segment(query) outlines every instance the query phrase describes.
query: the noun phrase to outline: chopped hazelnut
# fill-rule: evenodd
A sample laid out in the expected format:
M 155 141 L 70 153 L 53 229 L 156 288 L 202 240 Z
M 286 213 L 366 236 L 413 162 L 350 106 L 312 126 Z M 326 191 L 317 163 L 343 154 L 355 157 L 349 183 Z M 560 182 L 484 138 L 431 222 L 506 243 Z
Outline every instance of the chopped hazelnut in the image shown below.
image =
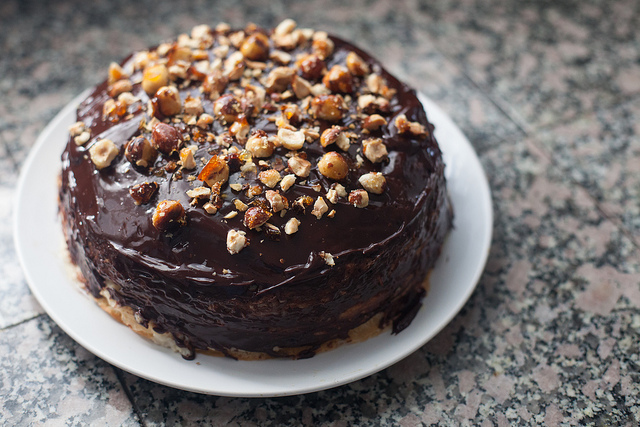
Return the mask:
M 109 91 L 109 95 L 114 98 L 125 92 L 130 92 L 133 88 L 131 81 L 127 79 L 123 79 L 115 82 L 111 85 Z
M 179 150 L 183 142 L 182 134 L 174 127 L 162 122 L 158 122 L 153 127 L 151 144 L 159 151 L 167 155 L 170 155 L 174 152 Z
M 204 182 L 211 187 L 217 183 L 223 184 L 228 180 L 229 174 L 229 167 L 225 159 L 215 154 L 208 162 L 198 176 L 199 180 Z
M 129 77 L 123 69 L 118 63 L 111 62 L 109 66 L 108 75 L 108 81 L 109 85 L 112 85 L 119 80 L 124 79 Z
M 328 211 L 328 206 L 323 197 L 319 195 L 314 204 L 313 209 L 311 212 L 312 215 L 316 216 L 317 219 L 321 219 L 324 214 Z
M 333 204 L 336 204 L 338 201 L 338 195 L 336 190 L 335 189 L 331 189 L 326 193 L 327 200 Z
M 289 235 L 293 234 L 297 232 L 301 223 L 297 218 L 293 217 L 289 219 L 285 225 L 284 230 L 287 235 Z
M 178 227 L 186 225 L 186 214 L 182 206 L 179 201 L 171 200 L 163 200 L 158 205 L 152 217 L 152 222 L 155 228 L 162 232 L 172 230 Z
M 226 60 L 224 64 L 224 75 L 228 80 L 233 81 L 240 79 L 244 71 L 246 65 L 244 59 L 243 55 L 240 51 L 236 51 L 229 56 Z
M 274 169 L 271 169 L 260 172 L 258 176 L 259 180 L 269 188 L 274 188 L 280 180 L 280 173 Z
M 198 116 L 204 112 L 204 111 L 201 99 L 198 97 L 194 98 L 188 95 L 184 102 L 184 113 L 188 115 L 193 115 Z
M 103 169 L 111 165 L 111 163 L 116 157 L 119 153 L 119 149 L 111 140 L 107 139 L 101 139 L 94 143 L 89 150 L 91 160 L 95 165 L 98 170 Z
M 145 204 L 149 202 L 158 189 L 159 185 L 155 182 L 145 182 L 143 183 L 134 185 L 129 191 L 132 198 L 133 198 L 136 205 Z
M 363 141 L 362 146 L 363 155 L 373 163 L 383 162 L 382 161 L 387 158 L 388 154 L 387 149 L 381 138 L 370 138 Z
M 386 183 L 386 180 L 382 173 L 378 172 L 369 172 L 371 173 L 364 174 L 359 178 L 359 182 L 368 192 L 376 194 L 383 194 Z
M 200 128 L 205 129 L 212 124 L 214 120 L 213 116 L 210 115 L 206 113 L 202 114 L 201 114 L 197 121 L 196 125 Z
M 296 178 L 294 174 L 289 174 L 285 176 L 281 179 L 280 186 L 281 187 L 283 191 L 287 191 L 295 182 Z
M 235 136 L 239 143 L 243 144 L 246 140 L 250 130 L 250 127 L 246 117 L 244 114 L 240 114 L 237 118 L 235 122 L 233 123 L 229 129 L 229 133 L 234 136 Z
M 336 191 L 338 196 L 341 197 L 345 197 L 348 195 L 344 186 L 340 184 L 335 184 L 334 190 L 335 189 Z
M 266 190 L 265 196 L 271 207 L 271 210 L 276 213 L 288 208 L 288 203 L 287 199 L 278 192 L 273 190 Z
M 209 95 L 210 99 L 218 98 L 225 89 L 228 83 L 228 78 L 222 74 L 221 70 L 214 70 L 212 73 L 207 75 L 204 80 L 202 85 L 202 89 L 204 93 Z
M 327 147 L 327 146 L 335 143 L 338 147 L 344 151 L 348 151 L 350 145 L 350 141 L 348 137 L 344 131 L 343 127 L 334 125 L 330 128 L 325 129 L 322 134 L 320 141 L 323 147 Z
M 354 190 L 349 193 L 348 202 L 357 208 L 363 208 L 367 207 L 369 202 L 369 198 L 368 193 L 364 190 Z
M 366 117 L 363 122 L 363 128 L 370 131 L 377 130 L 382 126 L 388 124 L 385 118 L 378 114 L 373 114 Z
M 261 186 L 257 185 L 252 185 L 247 189 L 246 194 L 248 198 L 252 198 L 258 195 L 262 194 L 263 191 Z
M 248 246 L 249 242 L 244 231 L 234 230 L 233 229 L 228 232 L 226 241 L 227 249 L 231 255 L 236 254 L 240 252 L 244 247 Z
M 358 107 L 363 111 L 367 113 L 373 113 L 374 111 L 387 112 L 389 111 L 390 107 L 389 101 L 382 97 L 377 97 L 373 95 L 369 94 L 365 94 L 358 97 Z
M 335 264 L 334 257 L 330 253 L 322 251 L 318 255 L 324 259 L 326 264 L 330 266 L 335 266 Z
M 301 56 L 296 62 L 296 65 L 300 72 L 302 76 L 306 79 L 311 80 L 315 80 L 319 79 L 322 75 L 325 68 L 325 63 L 318 55 L 314 54 L 309 54 Z
M 257 32 L 245 38 L 240 48 L 240 50 L 244 57 L 254 61 L 265 61 L 269 56 L 269 39 L 265 34 Z
M 260 158 L 266 158 L 270 157 L 273 153 L 275 148 L 274 144 L 270 141 L 266 133 L 262 130 L 254 131 L 247 141 L 245 146 L 246 150 L 250 152 L 253 157 Z
M 276 46 L 285 50 L 293 50 L 302 39 L 302 34 L 299 30 L 295 30 L 297 24 L 292 19 L 285 19 L 275 28 L 272 37 L 273 41 Z
M 149 97 L 153 96 L 159 88 L 166 86 L 169 82 L 169 72 L 166 66 L 162 64 L 157 64 L 146 67 L 143 73 L 142 83 L 142 87 Z
M 208 202 L 203 205 L 203 208 L 207 213 L 212 215 L 216 213 L 218 209 L 215 205 L 209 202 Z
M 201 186 L 200 186 L 187 191 L 186 192 L 187 196 L 194 199 L 207 199 L 210 197 L 211 193 L 211 189 L 207 187 Z
M 336 152 L 333 151 L 325 153 L 318 162 L 318 169 L 323 176 L 334 180 L 340 180 L 345 178 L 348 173 L 348 164 L 342 155 Z
M 196 168 L 196 164 L 194 156 L 195 152 L 197 148 L 196 146 L 189 146 L 191 147 L 182 148 L 179 153 L 180 159 L 182 163 L 183 168 L 188 170 Z
M 264 83 L 265 88 L 269 92 L 275 92 L 280 93 L 284 91 L 288 86 L 291 81 L 293 76 L 295 72 L 292 68 L 281 66 L 282 67 L 277 67 L 272 70 L 267 77 Z
M 279 64 L 285 65 L 291 62 L 292 58 L 290 54 L 286 52 L 279 50 L 274 50 L 270 52 L 269 57 L 276 62 L 281 63 Z
M 344 66 L 338 65 L 334 65 L 328 73 L 323 78 L 323 83 L 330 91 L 337 93 L 353 93 L 353 80 L 352 76 Z
M 241 105 L 239 101 L 236 97 L 231 94 L 225 94 L 220 97 L 214 102 L 213 107 L 214 116 L 221 118 L 224 122 L 231 123 L 235 121 L 238 115 L 242 113 Z
M 317 118 L 329 121 L 337 121 L 342 118 L 345 110 L 344 101 L 341 95 L 318 95 L 311 102 L 311 113 Z
M 396 117 L 394 122 L 397 129 L 400 134 L 412 134 L 416 136 L 427 135 L 427 130 L 423 125 L 418 122 L 409 122 L 405 114 L 401 114 Z
M 304 132 L 300 131 L 293 131 L 286 128 L 279 129 L 277 134 L 282 146 L 290 150 L 300 150 L 303 146 L 305 141 L 305 137 Z
M 181 113 L 182 107 L 179 93 L 177 88 L 173 86 L 165 86 L 158 89 L 156 93 L 156 97 L 158 101 L 159 108 L 161 113 L 166 116 L 171 116 Z
M 311 84 L 306 80 L 298 75 L 294 75 L 291 83 L 293 91 L 297 98 L 301 99 L 305 98 L 311 94 L 312 88 Z
M 80 121 L 78 121 L 72 125 L 68 127 L 70 135 L 70 136 L 74 137 L 79 135 L 86 130 L 86 126 L 84 122 Z
M 321 58 L 324 59 L 328 58 L 333 52 L 334 48 L 334 44 L 332 40 L 328 38 L 327 33 L 322 31 L 318 31 L 313 34 L 312 51 L 315 53 Z
M 223 218 L 227 219 L 231 219 L 236 217 L 238 215 L 238 211 L 234 210 L 226 214 Z
M 146 168 L 152 166 L 156 159 L 158 154 L 156 149 L 152 145 L 146 137 L 142 136 L 134 137 L 130 142 L 128 142 L 125 148 L 125 156 L 129 162 L 135 166 Z
M 369 74 L 370 70 L 368 64 L 358 55 L 352 51 L 347 54 L 346 59 L 346 63 L 347 67 L 351 73 L 356 76 L 363 76 Z
M 234 199 L 233 203 L 237 210 L 241 212 L 244 212 L 250 207 L 247 205 L 239 199 Z
M 295 175 L 303 178 L 308 176 L 310 172 L 311 166 L 310 162 L 297 156 L 292 156 L 288 161 L 288 165 Z
M 261 226 L 268 221 L 271 216 L 272 215 L 261 207 L 255 207 L 255 206 L 248 209 L 245 213 L 243 221 L 243 224 L 250 229 L 256 228 Z
M 74 137 L 74 141 L 77 145 L 81 146 L 88 142 L 91 136 L 89 131 L 84 131 L 78 135 Z

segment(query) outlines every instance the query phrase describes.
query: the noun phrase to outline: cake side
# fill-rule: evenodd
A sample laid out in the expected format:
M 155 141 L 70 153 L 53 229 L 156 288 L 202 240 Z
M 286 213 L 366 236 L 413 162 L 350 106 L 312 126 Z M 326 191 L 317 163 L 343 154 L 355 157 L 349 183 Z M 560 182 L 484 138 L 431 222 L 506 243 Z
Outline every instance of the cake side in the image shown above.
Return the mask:
M 187 355 L 198 349 L 238 357 L 234 350 L 282 357 L 281 347 L 300 349 L 294 357 L 310 357 L 326 342 L 348 339 L 350 331 L 378 316 L 379 329 L 393 324 L 397 333 L 414 317 L 424 291 L 421 284 L 434 264 L 451 223 L 441 154 L 415 92 L 392 77 L 372 57 L 343 41 L 320 32 L 297 29 L 286 21 L 270 33 L 251 25 L 242 31 L 196 27 L 191 35 L 128 58 L 78 108 L 78 121 L 63 156 L 61 208 L 71 258 L 81 271 L 91 295 L 112 301 L 111 307 L 126 307 L 138 323 L 160 334 L 170 333 Z M 145 156 L 144 139 L 156 154 Z M 157 75 L 166 85 L 153 87 Z M 154 68 L 162 70 L 148 78 Z

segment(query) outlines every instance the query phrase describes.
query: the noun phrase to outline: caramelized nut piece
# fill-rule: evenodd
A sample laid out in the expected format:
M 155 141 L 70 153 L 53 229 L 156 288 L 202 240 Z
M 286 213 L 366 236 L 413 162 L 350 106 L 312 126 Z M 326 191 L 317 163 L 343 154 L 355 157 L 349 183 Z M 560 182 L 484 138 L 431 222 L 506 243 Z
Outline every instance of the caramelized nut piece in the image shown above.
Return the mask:
M 266 158 L 270 157 L 273 153 L 275 148 L 273 143 L 269 141 L 266 132 L 259 130 L 254 131 L 247 141 L 245 146 L 246 150 L 250 152 L 253 157 L 260 158 Z
M 325 68 L 325 64 L 323 60 L 317 55 L 313 54 L 309 54 L 302 57 L 295 62 L 302 76 L 306 79 L 312 80 L 316 80 L 320 78 Z
M 401 114 L 396 117 L 395 121 L 395 125 L 397 129 L 400 134 L 412 134 L 416 136 L 427 135 L 427 130 L 423 125 L 418 122 L 409 122 L 405 114 Z
M 291 62 L 292 58 L 290 54 L 286 52 L 278 50 L 275 50 L 270 53 L 269 58 L 283 65 L 287 64 Z
M 142 136 L 138 136 L 127 143 L 125 150 L 125 156 L 132 165 L 144 168 L 152 166 L 156 159 L 158 154 L 156 149 L 152 145 L 146 137 Z
M 328 206 L 323 197 L 319 195 L 314 204 L 313 210 L 311 212 L 312 215 L 316 216 L 317 219 L 321 219 L 321 218 L 328 210 Z
M 199 180 L 204 182 L 212 188 L 216 183 L 224 184 L 228 180 L 229 174 L 229 167 L 225 159 L 215 154 L 208 162 L 198 176 Z
M 373 114 L 366 117 L 363 122 L 363 128 L 370 131 L 377 130 L 382 126 L 388 124 L 385 118 L 378 114 Z
M 221 118 L 224 122 L 231 123 L 235 121 L 238 115 L 242 113 L 241 105 L 237 98 L 230 94 L 225 94 L 220 97 L 214 102 L 213 107 L 213 111 L 215 116 Z
M 335 266 L 335 263 L 334 258 L 331 253 L 330 253 L 322 251 L 318 253 L 319 256 L 324 259 L 325 263 L 329 266 Z
M 244 57 L 254 61 L 265 61 L 269 56 L 269 39 L 265 34 L 257 32 L 247 37 L 241 45 L 240 50 Z
M 300 131 L 293 131 L 289 129 L 285 128 L 278 129 L 278 137 L 283 147 L 289 150 L 300 150 L 303 146 L 305 141 L 305 137 L 304 132 Z
M 142 83 L 142 87 L 149 97 L 153 96 L 159 88 L 166 86 L 169 82 L 169 72 L 165 65 L 161 64 L 156 64 L 148 67 L 144 70 L 143 74 Z
M 222 74 L 220 70 L 215 70 L 212 74 L 208 74 L 205 78 L 202 85 L 202 89 L 204 93 L 209 94 L 210 98 L 213 99 L 219 97 L 221 93 L 225 90 L 226 86 L 228 83 L 228 78 Z
M 346 59 L 346 63 L 347 67 L 351 73 L 356 76 L 363 76 L 370 73 L 370 69 L 367 63 L 358 55 L 352 51 L 347 54 Z
M 359 208 L 363 208 L 367 207 L 369 202 L 369 198 L 368 193 L 364 190 L 354 190 L 349 193 L 348 201 L 355 207 Z
M 294 93 L 298 99 L 303 99 L 310 95 L 312 90 L 311 84 L 306 80 L 298 75 L 294 75 L 291 82 L 292 88 Z
M 184 169 L 190 170 L 195 168 L 196 164 L 194 156 L 196 148 L 196 146 L 192 146 L 181 149 L 179 154 L 182 165 Z
M 94 143 L 89 150 L 90 157 L 92 161 L 95 165 L 98 170 L 103 169 L 111 165 L 111 163 L 119 153 L 119 150 L 115 144 L 111 140 L 107 139 L 102 139 Z
M 269 188 L 274 188 L 280 180 L 280 173 L 274 169 L 271 169 L 260 172 L 258 176 L 259 180 Z
M 214 120 L 213 116 L 210 115 L 206 113 L 203 114 L 202 113 L 198 119 L 196 124 L 199 128 L 204 129 L 208 128 L 213 122 Z
M 232 229 L 228 232 L 226 240 L 227 249 L 229 253 L 233 255 L 238 253 L 245 247 L 249 245 L 249 242 L 244 231 L 241 231 Z
M 200 186 L 187 191 L 186 192 L 187 196 L 194 199 L 209 199 L 211 195 L 212 192 L 210 188 L 202 186 Z
M 369 172 L 371 173 L 364 174 L 359 178 L 359 182 L 368 192 L 376 194 L 383 194 L 386 183 L 386 180 L 382 173 L 378 172 Z
M 324 154 L 318 162 L 318 169 L 323 176 L 334 180 L 340 180 L 345 178 L 348 173 L 348 164 L 341 154 L 332 151 Z
M 224 74 L 228 80 L 233 81 L 240 79 L 244 71 L 246 65 L 242 53 L 238 51 L 236 51 L 229 56 L 225 62 L 224 67 Z
M 312 45 L 312 51 L 317 54 L 320 58 L 325 59 L 330 56 L 333 52 L 334 48 L 334 44 L 332 40 L 328 38 L 327 32 L 317 31 L 319 32 L 314 33 Z
M 184 102 L 184 113 L 188 115 L 192 115 L 197 116 L 201 115 L 204 111 L 201 99 L 198 97 L 194 98 L 188 95 Z
M 328 73 L 323 78 L 323 83 L 330 91 L 338 93 L 353 93 L 353 80 L 352 76 L 346 68 L 340 65 L 334 65 Z
M 83 132 L 79 134 L 80 135 L 74 137 L 74 141 L 77 145 L 81 146 L 88 142 L 91 136 L 89 131 L 83 131 Z
M 373 95 L 369 94 L 365 94 L 358 97 L 358 106 L 363 112 L 368 113 L 372 113 L 376 111 L 387 112 L 390 110 L 390 104 L 388 100 L 382 97 L 377 97 Z
M 175 200 L 163 200 L 158 205 L 152 217 L 152 222 L 155 228 L 162 232 L 166 231 L 170 231 L 181 226 L 186 225 L 186 214 L 180 202 Z
M 294 218 L 289 219 L 285 225 L 284 230 L 287 235 L 289 235 L 293 234 L 297 232 L 301 223 L 297 218 L 293 217 Z
M 295 175 L 303 178 L 308 176 L 310 172 L 311 166 L 310 162 L 297 156 L 289 158 L 288 163 L 289 167 Z
M 245 203 L 238 199 L 234 199 L 234 201 L 233 202 L 236 209 L 241 212 L 245 212 L 249 207 L 249 206 L 245 204 Z
M 284 192 L 285 191 L 286 191 L 295 183 L 296 179 L 294 174 L 289 174 L 285 176 L 281 179 L 280 186 Z
M 243 224 L 250 229 L 258 227 L 264 224 L 268 221 L 271 216 L 271 214 L 267 211 L 261 207 L 255 207 L 255 206 L 248 209 L 245 213 L 243 221 Z
M 235 136 L 239 143 L 243 144 L 246 140 L 250 129 L 249 124 L 245 115 L 241 113 L 237 118 L 235 122 L 233 123 L 229 129 L 229 133 L 234 136 Z
M 327 146 L 335 143 L 338 147 L 344 151 L 348 150 L 350 146 L 350 140 L 344 132 L 345 128 L 335 125 L 330 128 L 325 129 L 325 130 L 322 134 L 320 141 L 323 147 L 327 147 Z
M 341 95 L 318 95 L 311 102 L 311 113 L 317 118 L 334 122 L 340 120 L 343 116 L 345 109 L 344 104 L 344 100 Z
M 370 138 L 363 141 L 362 146 L 363 155 L 373 163 L 381 162 L 388 157 L 387 149 L 383 142 L 381 138 Z
M 155 182 L 145 182 L 143 183 L 134 185 L 129 191 L 131 196 L 134 200 L 134 203 L 137 205 L 145 204 L 149 202 L 154 195 L 158 189 L 159 185 Z
M 115 82 L 110 86 L 109 95 L 114 98 L 121 94 L 126 92 L 130 92 L 133 88 L 132 83 L 127 79 L 123 79 Z
M 270 72 L 265 81 L 264 85 L 267 91 L 271 93 L 275 92 L 280 93 L 284 91 L 288 86 L 291 81 L 295 71 L 288 67 L 276 67 Z
M 86 130 L 86 126 L 84 122 L 80 121 L 78 121 L 72 125 L 68 127 L 70 135 L 70 136 L 74 137 L 79 135 Z
M 272 190 L 267 190 L 265 196 L 271 207 L 271 210 L 276 213 L 283 210 L 288 208 L 288 203 L 287 199 L 276 191 Z
M 160 111 L 164 116 L 171 116 L 181 113 L 182 107 L 179 93 L 177 88 L 173 86 L 165 86 L 158 89 L 155 96 L 157 98 Z
M 159 121 L 153 126 L 152 133 L 152 145 L 159 151 L 167 155 L 171 155 L 174 152 L 178 151 L 183 142 L 182 134 L 174 127 Z
M 118 63 L 111 62 L 109 66 L 108 75 L 108 81 L 109 85 L 112 85 L 119 80 L 124 79 L 129 77 L 123 69 Z

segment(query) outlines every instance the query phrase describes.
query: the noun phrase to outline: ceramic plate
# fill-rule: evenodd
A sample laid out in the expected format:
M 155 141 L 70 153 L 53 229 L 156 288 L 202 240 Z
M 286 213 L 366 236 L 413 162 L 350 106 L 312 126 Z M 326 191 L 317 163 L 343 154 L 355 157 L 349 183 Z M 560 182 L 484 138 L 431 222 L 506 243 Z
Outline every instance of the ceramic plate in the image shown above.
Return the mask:
M 490 190 L 479 160 L 467 139 L 446 114 L 426 97 L 421 97 L 429 118 L 436 126 L 436 135 L 445 157 L 448 186 L 455 213 L 454 228 L 447 240 L 431 278 L 431 289 L 416 317 L 409 327 L 397 335 L 385 333 L 362 343 L 346 345 L 306 360 L 235 361 L 231 359 L 198 355 L 195 361 L 186 361 L 178 354 L 149 342 L 114 320 L 78 289 L 65 264 L 64 244 L 57 209 L 57 183 L 60 167 L 60 156 L 67 141 L 68 126 L 75 121 L 75 108 L 86 94 L 82 94 L 62 110 L 42 132 L 24 165 L 18 187 L 15 214 L 15 241 L 18 254 L 32 292 L 46 311 L 59 326 L 81 345 L 102 359 L 133 374 L 164 385 L 195 392 L 228 396 L 279 396 L 305 393 L 331 388 L 363 378 L 387 367 L 414 352 L 432 338 L 458 313 L 473 291 L 483 270 L 488 254 L 492 232 L 492 214 Z

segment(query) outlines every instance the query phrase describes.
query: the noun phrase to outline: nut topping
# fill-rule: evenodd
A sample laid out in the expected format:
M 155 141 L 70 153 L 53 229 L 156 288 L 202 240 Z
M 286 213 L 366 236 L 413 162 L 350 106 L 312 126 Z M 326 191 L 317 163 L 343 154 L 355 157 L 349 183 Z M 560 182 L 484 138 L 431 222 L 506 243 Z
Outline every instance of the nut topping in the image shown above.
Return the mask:
M 276 213 L 288 208 L 288 202 L 286 198 L 276 191 L 272 190 L 266 190 L 265 196 L 271 207 L 271 210 Z
M 388 124 L 385 118 L 378 114 L 373 114 L 366 117 L 363 122 L 363 128 L 370 131 L 378 130 L 382 126 Z
M 154 182 L 145 182 L 143 183 L 134 185 L 129 191 L 131 196 L 134 200 L 134 203 L 137 205 L 145 204 L 149 202 L 155 194 L 159 187 L 158 183 Z
M 332 144 L 336 143 L 336 145 L 344 151 L 346 151 L 349 149 L 350 143 L 349 139 L 344 131 L 346 129 L 343 127 L 334 125 L 330 128 L 325 129 L 321 136 L 320 141 L 322 146 L 326 147 Z
M 423 125 L 418 122 L 409 122 L 405 114 L 401 114 L 396 117 L 395 121 L 395 125 L 397 129 L 399 134 L 411 134 L 417 136 L 427 135 L 427 130 Z
M 313 209 L 311 212 L 312 215 L 316 216 L 317 219 L 321 219 L 324 214 L 328 211 L 328 206 L 323 197 L 319 195 L 314 204 Z
M 246 237 L 246 232 L 232 229 L 228 231 L 226 242 L 228 252 L 233 255 L 238 253 L 245 247 L 249 245 L 249 241 Z
M 275 67 L 269 74 L 266 79 L 264 83 L 267 92 L 275 92 L 280 93 L 284 91 L 288 86 L 291 81 L 294 74 L 295 74 L 294 70 L 288 67 Z
M 90 157 L 96 168 L 100 170 L 110 166 L 112 162 L 116 157 L 119 153 L 119 149 L 111 140 L 107 139 L 102 139 L 94 143 L 89 150 Z
M 164 116 L 171 116 L 181 113 L 182 107 L 179 93 L 177 88 L 173 86 L 165 86 L 158 89 L 156 93 L 156 98 L 157 98 L 160 111 Z
M 298 75 L 294 75 L 291 83 L 293 91 L 297 98 L 301 99 L 305 98 L 311 94 L 312 88 L 311 84 L 306 80 Z
M 335 266 L 335 264 L 334 257 L 330 253 L 322 251 L 318 255 L 325 260 L 325 263 L 330 266 Z
M 153 96 L 159 88 L 166 86 L 169 82 L 169 72 L 165 65 L 161 64 L 157 64 L 149 66 L 144 70 L 143 74 L 142 83 L 142 87 L 149 97 Z
M 296 65 L 300 71 L 301 75 L 306 79 L 311 80 L 315 80 L 319 79 L 322 75 L 325 68 L 325 63 L 318 55 L 314 54 L 308 54 L 303 56 L 296 61 Z
M 178 151 L 183 142 L 182 134 L 174 127 L 159 121 L 153 126 L 151 143 L 157 150 L 167 155 L 170 155 L 174 152 Z
M 285 176 L 284 176 L 280 182 L 280 187 L 281 187 L 283 191 L 287 191 L 295 182 L 296 178 L 294 174 L 289 174 Z
M 201 115 L 204 111 L 201 99 L 198 97 L 194 98 L 188 95 L 184 102 L 184 113 L 188 115 L 192 115 L 197 116 Z
M 204 182 L 212 188 L 216 183 L 224 184 L 228 179 L 229 175 L 229 167 L 225 159 L 215 154 L 208 162 L 198 176 L 199 180 Z
M 345 109 L 344 104 L 344 100 L 341 95 L 318 95 L 311 102 L 311 113 L 317 118 L 334 122 L 340 120 L 343 116 Z
M 348 202 L 357 208 L 363 208 L 367 207 L 369 202 L 369 198 L 368 193 L 364 190 L 354 190 L 349 193 Z
M 157 158 L 158 153 L 146 137 L 142 136 L 138 136 L 127 143 L 125 150 L 125 156 L 130 163 L 141 168 L 146 168 L 152 166 Z
M 386 183 L 386 180 L 382 173 L 378 172 L 371 172 L 361 176 L 359 179 L 359 182 L 368 192 L 376 194 L 383 194 Z
M 158 205 L 152 217 L 152 222 L 155 228 L 162 232 L 173 230 L 181 226 L 186 225 L 186 214 L 182 206 L 179 201 L 171 200 L 163 200 Z
M 111 62 L 109 66 L 108 75 L 108 85 L 112 85 L 118 81 L 129 77 L 123 69 L 118 63 Z
M 247 37 L 241 45 L 240 50 L 244 57 L 253 61 L 265 61 L 269 56 L 269 39 L 265 34 L 257 32 Z
M 270 157 L 273 153 L 275 148 L 274 144 L 268 139 L 267 133 L 261 130 L 256 130 L 258 131 L 254 131 L 247 141 L 245 145 L 246 150 L 250 152 L 253 157 L 260 158 L 266 158 Z
M 225 123 L 231 123 L 235 121 L 238 115 L 242 112 L 241 105 L 238 99 L 231 94 L 225 94 L 220 97 L 214 102 L 213 107 L 214 116 L 221 118 Z
M 346 64 L 348 69 L 353 75 L 358 76 L 363 76 L 369 74 L 370 70 L 368 64 L 358 55 L 354 51 L 347 53 L 346 60 Z
M 301 223 L 297 218 L 293 217 L 289 219 L 285 225 L 284 230 L 287 235 L 289 235 L 293 234 L 297 232 Z
M 297 156 L 289 158 L 288 163 L 289 167 L 295 175 L 303 178 L 308 176 L 310 172 L 311 166 L 310 162 Z
M 253 229 L 261 226 L 267 222 L 270 219 L 271 215 L 270 213 L 261 207 L 255 207 L 255 206 L 248 209 L 245 213 L 243 221 L 243 224 L 250 229 Z
M 336 152 L 329 152 L 324 154 L 322 158 L 318 162 L 318 169 L 323 176 L 334 180 L 340 180 L 345 178 L 348 173 L 348 164 L 342 155 Z
M 320 58 L 325 59 L 330 56 L 333 52 L 334 48 L 334 44 L 332 40 L 328 38 L 327 32 L 319 31 L 313 34 L 312 51 L 317 54 Z
M 387 149 L 383 142 L 381 138 L 370 138 L 363 141 L 362 146 L 363 155 L 373 163 L 377 163 L 381 162 L 387 158 L 388 154 Z
M 280 180 L 280 173 L 274 169 L 271 169 L 260 172 L 258 176 L 259 180 L 269 188 L 274 188 Z
M 305 140 L 305 136 L 304 132 L 300 131 L 293 131 L 286 128 L 282 128 L 278 130 L 278 137 L 283 147 L 289 150 L 299 150 L 303 148 Z
M 338 93 L 353 93 L 353 81 L 352 76 L 346 68 L 340 65 L 334 65 L 328 73 L 323 78 L 323 83 L 330 91 Z

